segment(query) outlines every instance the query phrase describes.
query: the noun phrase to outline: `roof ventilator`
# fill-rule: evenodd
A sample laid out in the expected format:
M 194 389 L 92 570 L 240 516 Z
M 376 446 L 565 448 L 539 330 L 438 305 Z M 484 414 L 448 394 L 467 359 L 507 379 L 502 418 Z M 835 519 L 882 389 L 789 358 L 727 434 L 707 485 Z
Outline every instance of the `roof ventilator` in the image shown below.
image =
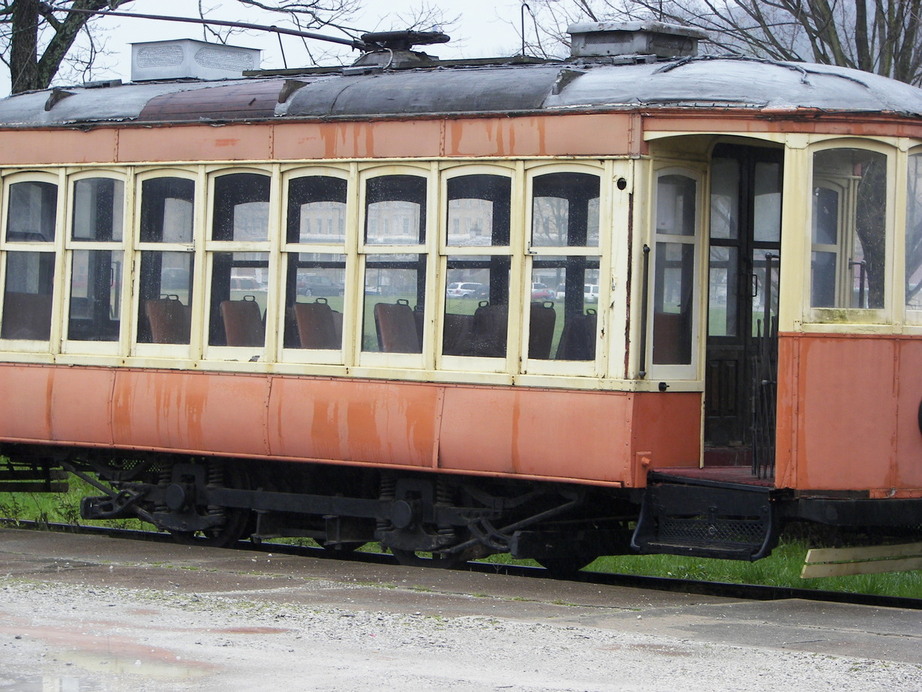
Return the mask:
M 658 60 L 693 57 L 698 54 L 698 41 L 708 38 L 706 33 L 689 27 L 652 21 L 637 22 L 606 22 L 574 24 L 568 27 L 568 32 L 571 36 L 571 57 L 575 59 L 586 58 L 591 59 L 610 58 L 618 62 L 654 62 Z
M 389 32 L 376 32 L 363 34 L 361 38 L 367 47 L 360 58 L 343 70 L 343 74 L 359 74 L 367 72 L 388 69 L 405 69 L 419 67 L 430 67 L 438 63 L 438 58 L 419 51 L 412 51 L 413 46 L 447 43 L 451 37 L 441 32 L 391 31 Z

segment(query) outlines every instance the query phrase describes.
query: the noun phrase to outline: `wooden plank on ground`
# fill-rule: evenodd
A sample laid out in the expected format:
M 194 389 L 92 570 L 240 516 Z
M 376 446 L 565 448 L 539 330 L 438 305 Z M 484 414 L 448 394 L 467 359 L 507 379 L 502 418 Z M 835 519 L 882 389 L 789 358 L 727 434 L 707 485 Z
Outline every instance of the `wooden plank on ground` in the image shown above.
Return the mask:
M 922 568 L 922 543 L 836 549 L 812 549 L 808 552 L 800 578 L 811 578 L 917 570 Z

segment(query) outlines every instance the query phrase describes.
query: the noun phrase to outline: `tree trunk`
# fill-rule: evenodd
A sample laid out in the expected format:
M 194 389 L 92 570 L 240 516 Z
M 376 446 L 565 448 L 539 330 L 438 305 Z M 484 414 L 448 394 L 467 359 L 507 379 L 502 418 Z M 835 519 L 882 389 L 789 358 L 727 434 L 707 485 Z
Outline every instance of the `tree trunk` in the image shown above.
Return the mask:
M 11 40 L 10 61 L 11 90 L 14 94 L 29 90 L 44 87 L 38 86 L 38 65 L 37 56 L 39 13 L 39 7 L 38 0 L 17 0 L 13 7 Z

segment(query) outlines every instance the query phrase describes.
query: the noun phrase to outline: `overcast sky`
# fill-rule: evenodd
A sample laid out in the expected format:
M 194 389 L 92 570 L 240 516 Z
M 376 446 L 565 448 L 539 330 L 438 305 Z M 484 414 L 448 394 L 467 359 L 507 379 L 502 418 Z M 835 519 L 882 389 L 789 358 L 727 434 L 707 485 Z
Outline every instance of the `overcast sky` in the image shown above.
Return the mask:
M 490 57 L 516 54 L 520 49 L 520 40 L 515 30 L 520 23 L 521 0 L 425 0 L 429 5 L 443 9 L 447 19 L 460 14 L 459 22 L 445 29 L 452 37 L 452 43 L 423 48 L 429 53 L 444 59 L 455 58 Z M 203 38 L 202 29 L 196 25 L 138 19 L 110 18 L 97 23 L 97 27 L 104 30 L 107 48 L 111 55 L 102 56 L 99 62 L 105 68 L 95 70 L 94 79 L 130 78 L 130 43 L 175 38 Z M 399 24 L 398 15 L 408 15 L 411 8 L 419 4 L 419 0 L 364 0 L 365 9 L 351 24 L 366 30 L 390 30 L 404 27 Z M 215 19 L 265 24 L 269 25 L 278 21 L 279 16 L 242 6 L 233 0 L 210 0 L 207 6 L 217 8 L 208 16 Z M 194 0 L 135 0 L 123 9 L 137 13 L 196 17 Z M 262 50 L 262 68 L 281 68 L 283 64 L 277 38 L 273 34 L 251 33 L 233 37 L 232 43 Z M 304 50 L 298 38 L 283 37 L 288 66 L 293 67 L 305 64 Z M 0 94 L 9 94 L 8 71 L 4 68 L 0 73 Z M 335 45 L 315 42 L 316 50 L 338 50 Z M 319 33 L 334 33 L 327 29 Z

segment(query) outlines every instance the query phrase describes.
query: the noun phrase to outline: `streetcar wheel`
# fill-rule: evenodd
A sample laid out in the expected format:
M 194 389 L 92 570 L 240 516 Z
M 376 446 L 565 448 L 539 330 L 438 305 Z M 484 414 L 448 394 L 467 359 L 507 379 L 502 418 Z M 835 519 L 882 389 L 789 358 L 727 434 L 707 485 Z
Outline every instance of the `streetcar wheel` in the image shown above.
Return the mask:
M 220 526 L 202 531 L 171 531 L 171 536 L 177 543 L 185 545 L 201 545 L 213 547 L 230 547 L 252 532 L 250 511 L 245 509 L 225 509 L 226 521 Z

